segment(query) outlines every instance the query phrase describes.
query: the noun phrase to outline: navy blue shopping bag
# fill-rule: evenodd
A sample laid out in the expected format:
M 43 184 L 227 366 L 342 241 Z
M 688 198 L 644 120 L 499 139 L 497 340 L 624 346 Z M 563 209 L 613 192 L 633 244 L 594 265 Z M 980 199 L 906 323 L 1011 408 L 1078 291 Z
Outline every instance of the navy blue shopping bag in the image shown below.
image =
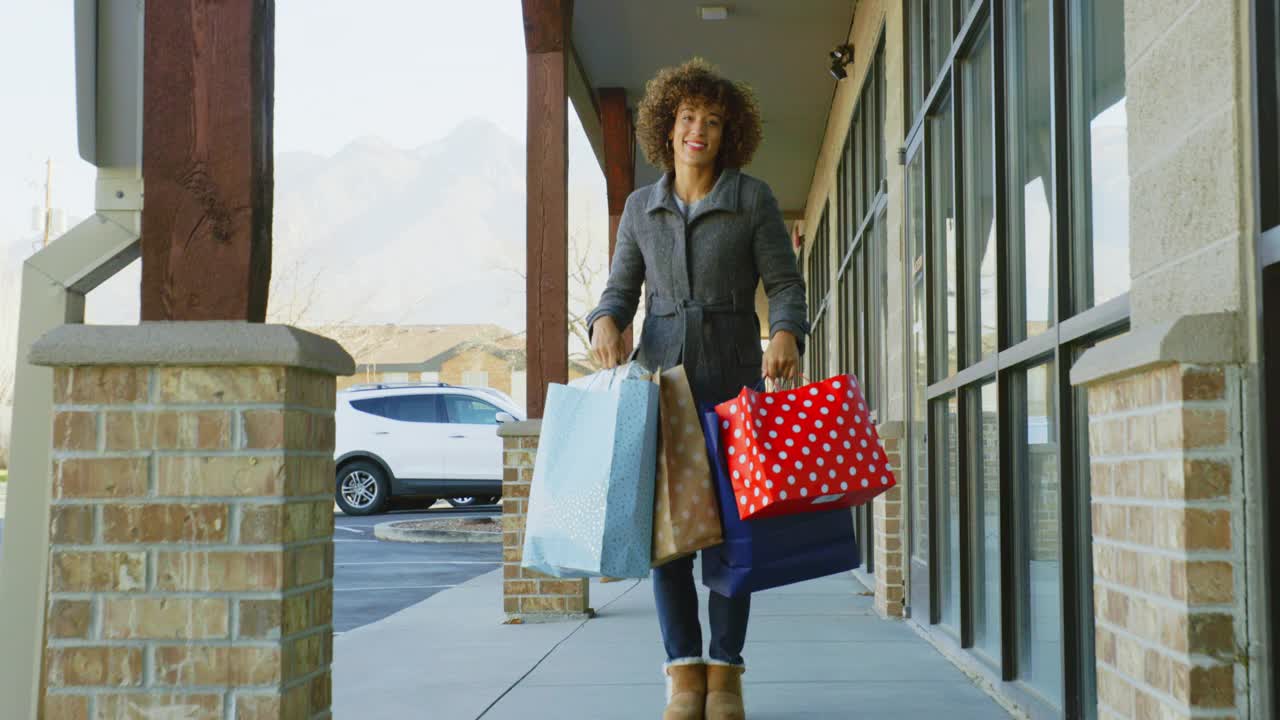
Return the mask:
M 741 520 L 735 504 L 735 497 L 720 439 L 720 419 L 713 408 L 703 407 L 700 412 L 722 519 L 724 543 L 702 551 L 703 584 L 713 591 L 730 597 L 809 580 L 853 569 L 860 565 L 860 552 L 853 527 L 851 511 L 847 508 L 754 520 Z

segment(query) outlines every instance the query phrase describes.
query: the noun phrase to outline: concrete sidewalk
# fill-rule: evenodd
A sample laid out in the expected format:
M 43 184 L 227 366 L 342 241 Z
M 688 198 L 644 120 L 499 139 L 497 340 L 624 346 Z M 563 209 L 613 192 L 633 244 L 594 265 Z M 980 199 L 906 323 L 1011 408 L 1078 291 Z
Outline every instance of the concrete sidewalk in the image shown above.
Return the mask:
M 464 720 L 648 720 L 660 718 L 665 690 L 660 672 L 663 657 L 650 585 L 647 581 L 591 585 L 591 599 L 599 617 L 585 622 L 501 625 L 501 571 L 495 571 L 435 596 L 386 619 L 339 636 L 334 643 L 334 718 Z M 749 715 L 752 720 L 810 718 L 946 718 L 950 720 L 988 720 L 1010 716 L 941 655 L 901 622 L 879 620 L 856 579 L 841 575 L 755 595 L 746 658 L 750 669 L 744 679 Z

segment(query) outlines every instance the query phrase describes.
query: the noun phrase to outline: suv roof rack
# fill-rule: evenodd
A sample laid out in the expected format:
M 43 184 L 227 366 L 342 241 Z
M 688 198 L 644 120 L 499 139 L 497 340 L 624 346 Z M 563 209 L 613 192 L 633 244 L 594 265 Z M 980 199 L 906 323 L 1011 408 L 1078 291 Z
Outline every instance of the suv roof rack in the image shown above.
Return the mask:
M 349 392 L 407 388 L 428 387 L 453 387 L 447 383 L 439 382 L 392 382 L 388 383 L 374 383 L 353 385 L 345 389 Z

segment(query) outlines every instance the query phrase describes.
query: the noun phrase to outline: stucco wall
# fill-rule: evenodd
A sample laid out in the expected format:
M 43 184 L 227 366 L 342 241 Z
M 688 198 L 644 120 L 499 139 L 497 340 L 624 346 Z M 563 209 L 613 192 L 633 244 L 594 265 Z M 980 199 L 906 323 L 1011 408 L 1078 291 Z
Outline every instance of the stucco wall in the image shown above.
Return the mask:
M 1128 0 L 1126 7 L 1126 59 L 1129 123 L 1131 300 L 1132 326 L 1136 328 L 1189 315 L 1222 312 L 1239 313 L 1238 335 L 1248 360 L 1256 361 L 1254 297 L 1253 147 L 1251 126 L 1249 21 L 1247 4 L 1230 0 Z

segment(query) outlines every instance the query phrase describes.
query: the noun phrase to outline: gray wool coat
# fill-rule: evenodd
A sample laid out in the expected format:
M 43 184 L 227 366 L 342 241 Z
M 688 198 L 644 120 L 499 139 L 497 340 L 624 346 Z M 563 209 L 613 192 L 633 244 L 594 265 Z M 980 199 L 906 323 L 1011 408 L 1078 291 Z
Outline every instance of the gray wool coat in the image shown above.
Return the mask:
M 755 290 L 761 279 L 768 297 L 770 338 L 778 330 L 790 330 L 799 340 L 801 353 L 809 331 L 805 286 L 778 203 L 767 183 L 733 169 L 724 169 L 709 195 L 693 206 L 686 222 L 672 195 L 673 174 L 667 172 L 659 182 L 638 189 L 629 196 L 618 229 L 616 247 L 606 288 L 599 303 L 587 318 L 588 331 L 599 316 L 611 315 L 621 330 L 634 320 L 643 284 L 647 311 L 635 358 L 647 368 L 668 368 L 683 363 L 695 396 L 700 403 L 721 402 L 760 380 L 762 359 L 759 322 L 754 307 Z

